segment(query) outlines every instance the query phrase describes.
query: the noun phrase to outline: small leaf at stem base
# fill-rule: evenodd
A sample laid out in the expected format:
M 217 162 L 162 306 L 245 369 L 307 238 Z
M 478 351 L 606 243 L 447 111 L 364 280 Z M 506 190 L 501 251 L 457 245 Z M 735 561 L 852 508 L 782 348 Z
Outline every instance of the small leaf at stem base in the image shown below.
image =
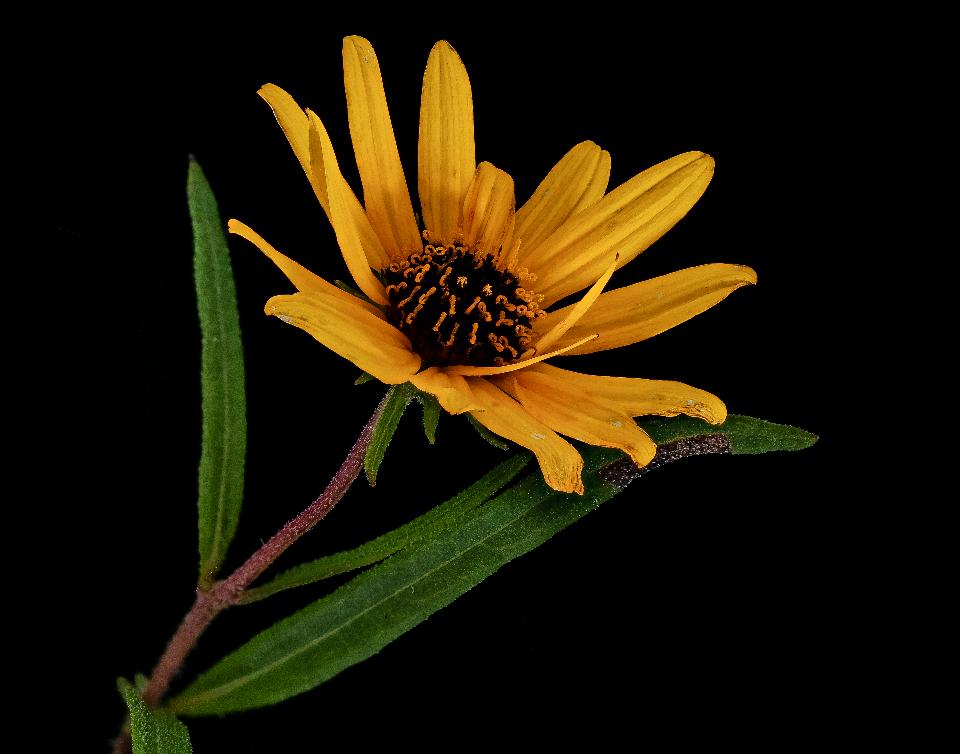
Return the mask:
M 409 383 L 391 386 L 382 412 L 373 430 L 370 443 L 364 458 L 364 469 L 370 486 L 376 486 L 377 473 L 402 416 L 406 408 L 414 396 L 414 387 Z
M 186 726 L 166 712 L 150 710 L 140 697 L 133 685 L 121 677 L 118 681 L 118 688 L 125 701 L 129 711 L 133 754 L 192 754 L 192 746 Z
M 429 394 L 418 390 L 417 397 L 422 406 L 423 412 L 423 425 L 424 433 L 428 441 L 431 445 L 436 443 L 436 433 L 442 409 L 437 399 Z

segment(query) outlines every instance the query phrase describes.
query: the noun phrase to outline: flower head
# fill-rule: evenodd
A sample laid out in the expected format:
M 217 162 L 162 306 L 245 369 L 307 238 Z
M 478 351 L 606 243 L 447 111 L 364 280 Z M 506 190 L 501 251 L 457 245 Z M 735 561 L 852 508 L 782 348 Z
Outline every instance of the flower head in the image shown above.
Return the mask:
M 656 444 L 636 425 L 633 416 L 690 414 L 718 424 L 727 416 L 724 403 L 710 393 L 676 382 L 582 374 L 544 363 L 552 357 L 589 353 L 628 345 L 662 332 L 711 307 L 741 285 L 757 282 L 754 271 L 739 265 L 710 263 L 604 293 L 613 272 L 641 253 L 684 216 L 705 191 L 714 170 L 711 156 L 689 151 L 649 168 L 607 194 L 611 156 L 591 141 L 575 145 L 548 174 L 527 202 L 516 211 L 512 177 L 486 161 L 476 165 L 471 86 L 461 59 L 447 42 L 438 42 L 431 51 L 424 76 L 420 114 L 418 184 L 423 227 L 418 224 L 399 157 L 376 55 L 368 40 L 349 36 L 342 47 L 350 130 L 363 189 L 362 205 L 343 177 L 323 122 L 271 83 L 259 90 L 273 111 L 333 227 L 347 267 L 366 300 L 340 290 L 274 249 L 248 226 L 231 219 L 229 230 L 248 239 L 275 262 L 299 291 L 269 299 L 265 311 L 306 331 L 321 343 L 388 385 L 410 381 L 453 414 L 469 412 L 488 429 L 535 452 L 548 485 L 561 491 L 583 493 L 581 456 L 561 435 L 596 445 L 622 449 L 641 467 L 653 459 Z M 586 289 L 577 302 L 555 310 L 556 302 Z

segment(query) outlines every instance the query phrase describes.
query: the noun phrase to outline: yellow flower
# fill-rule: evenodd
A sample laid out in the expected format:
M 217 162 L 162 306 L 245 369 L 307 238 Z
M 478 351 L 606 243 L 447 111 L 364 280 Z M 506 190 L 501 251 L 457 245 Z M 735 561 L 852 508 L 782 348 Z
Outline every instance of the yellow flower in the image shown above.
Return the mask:
M 418 186 L 424 228 L 419 228 L 399 157 L 376 54 L 365 38 L 347 37 L 342 48 L 350 130 L 363 189 L 363 205 L 343 178 L 324 124 L 279 87 L 267 84 L 258 92 L 271 107 L 335 231 L 347 268 L 369 302 L 340 290 L 274 249 L 248 226 L 231 219 L 229 230 L 248 239 L 273 260 L 299 291 L 269 299 L 265 311 L 300 329 L 388 385 L 409 382 L 435 397 L 450 414 L 469 412 L 487 429 L 533 451 L 551 488 L 583 494 L 581 456 L 560 434 L 591 444 L 622 449 L 641 467 L 654 457 L 656 445 L 635 423 L 633 416 L 688 414 L 717 424 L 726 418 L 725 404 L 710 393 L 676 382 L 582 374 L 543 363 L 553 356 L 583 354 L 629 345 L 662 332 L 713 306 L 741 285 L 757 282 L 754 271 L 739 265 L 707 264 L 603 293 L 612 273 L 641 253 L 684 216 L 704 192 L 714 172 L 712 157 L 691 151 L 661 162 L 607 193 L 611 156 L 589 140 L 573 147 L 548 174 L 529 200 L 516 212 L 512 177 L 486 161 L 476 165 L 471 85 L 461 59 L 445 40 L 432 49 L 424 75 L 419 130 Z M 559 300 L 588 288 L 577 303 L 551 310 Z

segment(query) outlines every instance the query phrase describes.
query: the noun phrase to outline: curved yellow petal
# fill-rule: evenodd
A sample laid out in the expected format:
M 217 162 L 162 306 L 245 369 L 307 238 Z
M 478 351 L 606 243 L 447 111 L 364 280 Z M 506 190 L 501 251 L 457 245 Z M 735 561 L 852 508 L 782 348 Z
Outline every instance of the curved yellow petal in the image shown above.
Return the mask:
M 629 262 L 663 235 L 688 212 L 704 192 L 713 175 L 714 163 L 712 158 L 700 152 L 689 152 L 672 158 L 641 173 L 608 194 L 595 204 L 570 218 L 536 249 L 523 257 L 525 265 L 538 276 L 535 290 L 546 297 L 542 305 L 546 306 L 593 283 L 604 272 L 615 252 L 620 254 L 619 268 Z
M 585 141 L 573 147 L 549 172 L 530 198 L 516 213 L 517 235 L 522 240 L 520 263 L 568 219 L 578 212 L 594 204 L 603 197 L 609 181 L 611 162 L 610 155 L 593 142 Z
M 265 312 L 305 331 L 336 353 L 388 385 L 407 382 L 420 367 L 420 357 L 412 351 L 409 340 L 397 329 L 372 313 L 354 296 L 338 290 L 338 295 L 317 292 L 303 293 L 273 297 L 266 303 Z
M 479 410 L 479 406 L 473 401 L 472 395 L 464 377 L 457 375 L 451 375 L 436 367 L 431 367 L 410 377 L 410 382 L 419 389 L 436 397 L 442 408 L 450 414 L 459 414 L 471 411 Z
M 670 417 L 682 414 L 702 419 L 712 424 L 724 423 L 728 412 L 723 401 L 711 393 L 679 382 L 622 377 L 604 376 L 580 373 L 545 364 L 541 364 L 521 373 L 525 380 L 535 380 L 546 389 L 554 389 L 559 393 L 577 395 L 614 405 L 630 416 L 652 415 Z
M 584 337 L 579 341 L 567 345 L 562 349 L 557 349 L 526 359 L 502 366 L 483 367 L 468 365 L 460 365 L 444 367 L 444 371 L 451 374 L 476 377 L 497 375 L 523 369 L 573 349 L 597 337 L 595 333 Z
M 423 82 L 419 128 L 418 185 L 425 227 L 434 237 L 450 244 L 457 237 L 460 212 L 466 192 L 476 170 L 472 91 L 467 73 L 460 58 L 449 43 L 440 40 L 433 48 L 429 56 Z
M 388 303 L 383 286 L 371 270 L 371 262 L 379 263 L 384 254 L 378 238 L 372 230 L 366 215 L 340 172 L 330 139 L 321 121 L 313 112 L 307 110 L 310 123 L 311 170 L 316 174 L 323 176 L 329 204 L 329 218 L 348 269 L 360 290 L 374 302 L 384 305 Z
M 632 417 L 615 404 L 596 399 L 578 390 L 571 384 L 547 378 L 531 370 L 525 370 L 505 378 L 497 378 L 499 385 L 518 400 L 529 413 L 561 434 L 597 446 L 616 448 L 625 451 L 639 467 L 646 466 L 656 454 L 656 445 L 650 437 L 638 427 Z
M 564 317 L 552 319 L 557 323 L 547 330 L 537 342 L 537 351 L 543 351 L 552 347 L 579 321 L 580 321 L 600 296 L 616 269 L 619 257 L 615 256 L 614 260 L 603 275 L 577 303 L 564 309 L 566 313 Z
M 481 162 L 469 187 L 463 205 L 461 226 L 464 233 L 464 239 L 468 245 L 477 247 L 482 252 L 498 255 L 506 237 L 513 231 L 515 197 L 513 180 L 510 175 L 487 162 Z
M 599 333 L 599 337 L 566 351 L 570 355 L 578 355 L 622 347 L 654 336 L 688 320 L 720 302 L 736 289 L 757 282 L 756 274 L 750 267 L 728 264 L 708 264 L 679 271 L 604 293 L 589 310 L 557 343 L 557 347 L 565 347 L 590 334 Z M 536 328 L 544 332 L 564 318 L 571 307 L 565 307 L 536 320 Z
M 332 295 L 343 294 L 341 290 L 278 251 L 251 228 L 238 220 L 230 219 L 227 225 L 229 233 L 239 236 L 250 242 L 271 259 L 297 289 L 303 292 L 317 292 Z M 382 312 L 375 306 L 354 297 L 358 303 L 380 318 L 384 319 Z
M 257 92 L 269 105 L 311 184 L 325 212 L 329 217 L 329 207 L 322 173 L 316 177 L 310 166 L 310 127 L 308 115 L 285 90 L 273 84 L 265 84 Z
M 422 239 L 416 223 L 388 109 L 378 61 L 371 44 L 363 37 L 351 36 L 343 40 L 343 68 L 350 130 L 363 190 L 365 208 L 371 224 L 388 253 L 403 257 L 422 250 Z
M 472 414 L 477 421 L 491 431 L 531 450 L 536 456 L 547 484 L 552 488 L 561 492 L 584 494 L 582 479 L 583 460 L 574 447 L 560 437 L 544 423 L 535 418 L 518 403 L 484 378 L 469 378 L 468 382 L 474 401 L 483 409 Z
M 330 142 L 325 129 L 319 119 L 314 118 L 319 126 L 319 133 L 314 134 L 309 111 L 305 112 L 287 92 L 272 84 L 266 84 L 257 92 L 271 107 L 294 152 L 305 172 L 326 215 L 330 218 L 330 210 L 321 144 Z M 370 223 L 362 206 L 351 189 L 347 188 L 347 206 L 361 236 L 364 249 L 371 264 L 381 269 L 389 264 L 390 260 Z

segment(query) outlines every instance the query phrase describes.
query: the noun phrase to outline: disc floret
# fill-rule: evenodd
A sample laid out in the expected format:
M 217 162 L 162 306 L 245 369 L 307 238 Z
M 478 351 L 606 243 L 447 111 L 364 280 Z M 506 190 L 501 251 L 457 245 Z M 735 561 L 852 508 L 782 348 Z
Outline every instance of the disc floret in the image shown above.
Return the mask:
M 525 270 L 504 267 L 499 256 L 468 246 L 462 239 L 447 244 L 432 238 L 425 232 L 426 245 L 424 249 L 390 265 L 381 272 L 389 302 L 387 317 L 405 334 L 426 365 L 468 364 L 482 366 L 501 366 L 533 354 L 533 321 L 545 313 L 539 304 L 542 297 L 525 287 L 534 277 Z

